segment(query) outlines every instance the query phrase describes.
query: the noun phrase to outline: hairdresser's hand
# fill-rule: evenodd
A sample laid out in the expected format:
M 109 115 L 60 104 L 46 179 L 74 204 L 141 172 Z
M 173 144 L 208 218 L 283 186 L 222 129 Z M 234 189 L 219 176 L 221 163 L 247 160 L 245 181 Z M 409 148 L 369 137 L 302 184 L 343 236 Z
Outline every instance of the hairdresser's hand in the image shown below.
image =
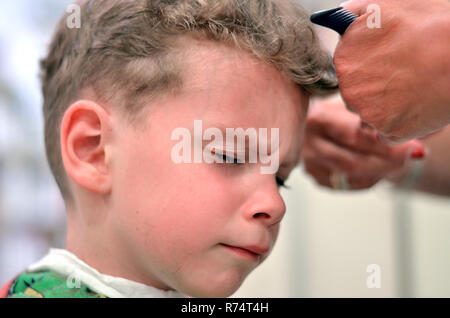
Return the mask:
M 445 126 L 450 123 L 450 0 L 352 0 L 341 5 L 360 16 L 346 31 L 337 47 L 334 58 L 342 95 L 347 104 L 359 114 L 363 121 L 376 128 L 384 140 L 396 143 L 424 136 Z M 377 23 L 375 11 L 367 11 L 369 5 L 377 5 L 380 10 L 380 28 L 369 28 Z
M 423 156 L 425 151 L 423 144 L 415 140 L 396 147 L 389 147 L 379 140 L 375 131 L 361 125 L 360 118 L 347 110 L 343 102 L 319 102 L 312 107 L 308 116 L 302 158 L 306 171 L 313 176 L 318 183 L 327 187 L 333 187 L 330 177 L 333 173 L 338 172 L 346 174 L 349 185 L 353 190 L 369 188 L 385 177 L 397 174 L 403 171 L 409 158 Z

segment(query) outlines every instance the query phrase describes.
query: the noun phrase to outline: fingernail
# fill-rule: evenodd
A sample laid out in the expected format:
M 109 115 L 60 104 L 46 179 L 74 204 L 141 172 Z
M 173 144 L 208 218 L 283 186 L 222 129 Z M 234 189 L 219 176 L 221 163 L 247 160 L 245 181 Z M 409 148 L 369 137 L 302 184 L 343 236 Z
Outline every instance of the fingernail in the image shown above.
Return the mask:
M 420 159 L 424 159 L 426 154 L 426 152 L 424 148 L 418 147 L 419 148 L 414 148 L 411 153 L 410 158 L 413 159 L 419 160 Z

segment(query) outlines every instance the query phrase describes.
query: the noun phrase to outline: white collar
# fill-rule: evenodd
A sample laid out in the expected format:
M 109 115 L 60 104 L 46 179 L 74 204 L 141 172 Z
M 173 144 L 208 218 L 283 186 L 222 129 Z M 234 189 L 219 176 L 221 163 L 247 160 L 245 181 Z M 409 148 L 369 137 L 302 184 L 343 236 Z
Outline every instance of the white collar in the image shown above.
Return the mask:
M 103 274 L 85 263 L 72 253 L 64 249 L 51 248 L 48 254 L 35 264 L 30 265 L 27 269 L 30 272 L 42 270 L 51 270 L 68 277 L 79 279 L 83 283 L 87 285 L 92 290 L 111 298 L 182 298 L 186 296 L 176 291 L 165 291 L 140 283 L 123 278 Z

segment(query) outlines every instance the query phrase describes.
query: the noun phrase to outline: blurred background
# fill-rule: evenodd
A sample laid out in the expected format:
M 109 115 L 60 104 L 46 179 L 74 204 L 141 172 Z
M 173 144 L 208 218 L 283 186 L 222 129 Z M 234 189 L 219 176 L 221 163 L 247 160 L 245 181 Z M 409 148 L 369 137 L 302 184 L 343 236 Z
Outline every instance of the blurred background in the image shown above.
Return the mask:
M 287 206 L 287 213 L 282 223 L 280 236 L 273 252 L 266 262 L 250 275 L 233 297 L 450 297 L 450 199 L 413 192 L 402 191 L 387 183 L 381 183 L 367 191 L 350 193 L 334 192 L 320 187 L 299 167 L 292 174 L 288 182 L 292 189 L 281 191 Z M 38 64 L 39 59 L 44 56 L 55 25 L 72 0 L 20 0 L 0 2 L 0 286 L 45 254 L 49 247 L 63 248 L 65 236 L 65 214 L 64 205 L 45 159 Z M 299 0 L 310 12 L 338 6 L 341 1 L 322 0 Z M 368 288 L 366 282 L 370 274 L 366 270 L 370 264 L 378 264 L 382 280 L 380 288 Z M 334 32 L 318 28 L 323 44 L 332 52 L 339 38 Z

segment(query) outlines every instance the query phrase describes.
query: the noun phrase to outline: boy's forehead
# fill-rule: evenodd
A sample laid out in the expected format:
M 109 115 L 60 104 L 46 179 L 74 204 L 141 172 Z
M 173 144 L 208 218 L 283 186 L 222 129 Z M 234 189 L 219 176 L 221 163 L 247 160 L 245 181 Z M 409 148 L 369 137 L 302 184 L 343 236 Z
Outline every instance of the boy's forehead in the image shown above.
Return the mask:
M 284 76 L 275 67 L 258 59 L 249 52 L 219 42 L 205 41 L 195 41 L 187 46 L 183 63 L 185 83 L 186 89 L 192 89 L 198 87 L 204 87 L 212 88 L 216 86 L 233 86 L 240 87 L 243 83 L 247 83 L 254 87 L 265 83 L 265 79 L 261 77 L 261 73 L 265 73 L 265 77 L 279 78 L 280 80 Z M 287 78 L 283 79 L 288 82 Z
M 262 102 L 278 104 L 295 103 L 299 109 L 306 107 L 300 88 L 275 67 L 256 58 L 246 51 L 223 44 L 211 43 L 207 41 L 199 41 L 189 45 L 183 65 L 183 92 L 190 94 L 196 93 L 203 96 L 206 100 L 203 104 L 208 107 L 210 112 L 216 112 L 219 116 L 231 111 L 229 115 L 231 120 L 238 120 L 243 116 L 252 116 L 247 120 L 256 119 L 264 119 L 263 110 L 269 117 L 273 119 L 276 114 L 267 114 L 268 109 L 261 110 Z M 276 112 L 275 107 L 270 107 Z

